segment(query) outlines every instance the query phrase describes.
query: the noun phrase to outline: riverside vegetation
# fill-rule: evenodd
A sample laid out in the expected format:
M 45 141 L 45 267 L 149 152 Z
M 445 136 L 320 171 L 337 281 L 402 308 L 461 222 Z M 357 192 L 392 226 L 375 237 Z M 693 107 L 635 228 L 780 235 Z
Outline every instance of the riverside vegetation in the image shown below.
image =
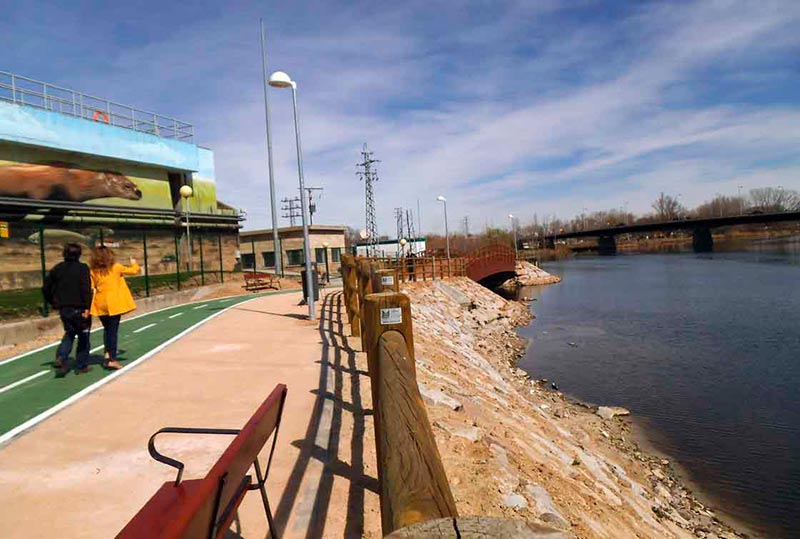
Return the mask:
M 644 453 L 633 438 L 631 425 L 619 416 L 628 412 L 611 406 L 597 409 L 572 401 L 540 380 L 533 380 L 514 364 L 524 354 L 525 342 L 516 335 L 515 328 L 532 320 L 531 312 L 524 304 L 507 300 L 465 277 L 443 281 L 407 283 L 403 291 L 411 297 L 417 361 L 417 376 L 459 512 L 463 514 L 526 519 L 563 530 L 563 537 L 592 538 L 681 538 L 732 539 L 746 536 L 722 522 L 680 482 L 668 459 Z M 542 270 L 535 271 L 537 277 L 544 278 Z M 523 273 L 533 273 L 532 269 L 523 267 Z

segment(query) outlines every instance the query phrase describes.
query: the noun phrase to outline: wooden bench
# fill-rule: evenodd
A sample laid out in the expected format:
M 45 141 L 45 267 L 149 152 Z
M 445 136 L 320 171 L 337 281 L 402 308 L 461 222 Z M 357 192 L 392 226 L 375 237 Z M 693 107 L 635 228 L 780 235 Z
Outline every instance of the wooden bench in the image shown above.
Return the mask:
M 274 452 L 287 390 L 285 385 L 279 383 L 241 430 L 234 429 L 180 428 L 169 427 L 161 429 L 149 439 L 148 450 L 153 459 L 178 469 L 176 480 L 162 485 L 159 489 L 117 536 L 118 539 L 220 539 L 225 535 L 246 493 L 250 490 L 260 490 L 271 537 L 277 538 L 265 485 Z M 166 433 L 236 436 L 204 478 L 181 481 L 184 463 L 158 453 L 155 447 L 155 437 Z M 258 456 L 271 437 L 272 441 L 263 471 Z M 255 472 L 255 482 L 249 472 L 252 466 Z
M 244 276 L 245 283 L 244 288 L 249 291 L 255 291 L 269 288 L 280 289 L 280 281 L 277 275 L 268 273 L 245 273 Z

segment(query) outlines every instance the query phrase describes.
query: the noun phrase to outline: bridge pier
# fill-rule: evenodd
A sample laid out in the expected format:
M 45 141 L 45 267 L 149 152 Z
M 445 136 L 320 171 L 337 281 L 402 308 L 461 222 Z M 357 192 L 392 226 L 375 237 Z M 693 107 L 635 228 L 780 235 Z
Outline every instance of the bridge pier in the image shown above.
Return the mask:
M 616 243 L 615 236 L 599 236 L 597 246 L 598 254 L 604 256 L 611 256 L 616 255 L 617 251 L 617 247 Z
M 555 239 L 551 237 L 546 237 L 544 240 L 544 247 L 547 249 L 555 249 Z
M 699 227 L 692 230 L 692 239 L 693 249 L 695 253 L 713 252 L 713 238 L 709 227 Z

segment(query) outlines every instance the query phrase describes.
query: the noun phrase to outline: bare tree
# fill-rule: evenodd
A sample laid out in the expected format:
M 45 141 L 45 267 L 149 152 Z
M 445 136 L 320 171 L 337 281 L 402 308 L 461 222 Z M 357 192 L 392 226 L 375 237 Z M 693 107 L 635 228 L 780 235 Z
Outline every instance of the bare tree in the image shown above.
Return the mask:
M 800 195 L 797 191 L 784 189 L 780 187 L 776 188 L 770 187 L 763 188 L 751 189 L 750 194 L 754 209 L 766 212 L 800 211 Z
M 698 218 L 706 218 L 735 216 L 741 214 L 746 205 L 744 198 L 718 195 L 710 201 L 700 205 L 693 210 L 693 215 Z
M 652 205 L 653 209 L 655 210 L 656 216 L 659 220 L 675 220 L 682 216 L 686 211 L 676 198 L 669 195 L 665 195 L 663 191 Z

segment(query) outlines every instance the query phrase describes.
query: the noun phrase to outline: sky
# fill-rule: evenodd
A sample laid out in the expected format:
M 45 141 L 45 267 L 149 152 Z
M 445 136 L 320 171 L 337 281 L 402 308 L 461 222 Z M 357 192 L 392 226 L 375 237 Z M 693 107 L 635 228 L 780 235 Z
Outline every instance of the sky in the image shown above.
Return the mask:
M 794 0 L 633 2 L 565 0 L 518 1 L 294 2 L 170 2 L 143 0 L 123 2 L 0 0 L 0 69 L 193 122 L 198 143 L 214 150 L 219 199 L 247 211 L 246 230 L 271 226 L 258 20 L 265 20 L 269 70 L 285 70 L 296 81 L 306 185 L 324 187 L 314 222 L 364 227 L 364 186 L 355 173 L 365 141 L 380 161 L 375 189 L 379 233 L 395 235 L 394 207 L 421 208 L 417 229 L 425 233 L 443 232 L 442 208 L 435 197 L 445 195 L 451 231 L 460 229 L 466 215 L 473 233 L 487 226 L 508 226 L 510 212 L 523 224 L 548 215 L 569 218 L 582 212 L 620 208 L 644 214 L 661 191 L 691 207 L 719 194 L 732 195 L 768 185 L 800 190 L 800 3 Z M 297 195 L 298 177 L 290 90 L 269 90 L 277 198 Z

